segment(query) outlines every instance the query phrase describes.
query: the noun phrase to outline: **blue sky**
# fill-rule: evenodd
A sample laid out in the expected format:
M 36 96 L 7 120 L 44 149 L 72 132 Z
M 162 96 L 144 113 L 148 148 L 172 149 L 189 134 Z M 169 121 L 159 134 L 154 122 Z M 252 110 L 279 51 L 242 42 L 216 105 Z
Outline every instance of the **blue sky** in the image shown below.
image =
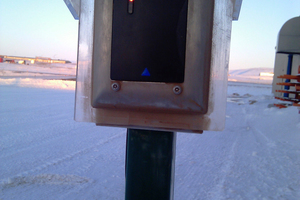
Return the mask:
M 39 56 L 71 60 L 76 62 L 77 52 L 78 21 L 74 19 L 65 4 L 63 0 L 29 0 L 25 1 L 17 0 L 0 0 L 0 55 L 7 55 L 28 56 L 32 57 Z M 282 25 L 289 19 L 300 15 L 300 0 L 243 0 L 239 21 L 233 21 L 232 37 L 231 42 L 230 69 L 236 69 L 266 67 L 273 68 L 274 64 L 277 35 Z
M 77 55 L 78 21 L 79 20 L 75 20 L 69 11 L 63 0 L 28 0 L 24 1 L 20 0 L 0 0 L 0 55 L 6 55 L 29 56 L 31 57 L 40 56 L 76 61 Z
M 232 69 L 255 68 L 265 67 L 270 68 L 274 68 L 275 52 L 275 47 L 276 45 L 278 32 L 285 22 L 292 18 L 300 16 L 300 0 L 243 0 L 239 20 L 233 22 L 230 55 L 230 61 L 229 68 Z

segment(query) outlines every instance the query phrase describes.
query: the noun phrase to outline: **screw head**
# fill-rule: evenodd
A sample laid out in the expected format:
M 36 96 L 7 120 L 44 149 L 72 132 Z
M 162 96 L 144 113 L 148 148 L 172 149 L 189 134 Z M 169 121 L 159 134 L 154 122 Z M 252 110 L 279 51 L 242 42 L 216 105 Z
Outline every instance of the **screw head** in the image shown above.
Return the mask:
M 120 90 L 120 85 L 117 83 L 113 83 L 111 86 L 112 90 L 117 92 L 118 91 Z
M 173 86 L 173 90 L 174 94 L 178 95 L 181 94 L 182 90 L 183 89 L 179 86 L 175 86 L 174 88 Z

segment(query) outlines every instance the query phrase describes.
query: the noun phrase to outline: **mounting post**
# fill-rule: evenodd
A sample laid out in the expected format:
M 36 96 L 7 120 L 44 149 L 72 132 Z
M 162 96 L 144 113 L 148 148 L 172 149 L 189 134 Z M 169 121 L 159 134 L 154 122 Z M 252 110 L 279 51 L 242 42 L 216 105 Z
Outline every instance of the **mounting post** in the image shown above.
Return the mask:
M 174 181 L 175 156 L 176 142 L 176 133 L 172 132 L 157 131 L 147 130 L 127 129 L 126 158 L 126 163 L 125 170 L 126 180 L 125 199 L 128 200 L 169 200 L 173 199 Z

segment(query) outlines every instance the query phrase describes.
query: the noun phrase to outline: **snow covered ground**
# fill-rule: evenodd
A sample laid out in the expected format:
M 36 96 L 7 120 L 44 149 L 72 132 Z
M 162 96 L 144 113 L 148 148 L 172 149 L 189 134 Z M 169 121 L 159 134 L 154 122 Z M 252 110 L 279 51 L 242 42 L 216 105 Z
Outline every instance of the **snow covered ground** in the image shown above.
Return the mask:
M 29 77 L 19 78 L 15 76 L 5 77 L 1 76 L 0 81 L 0 200 L 15 199 L 19 200 L 27 199 L 124 199 L 125 183 L 124 173 L 126 130 L 121 128 L 101 127 L 88 123 L 81 123 L 73 121 L 74 100 L 74 81 L 66 80 L 47 80 L 39 78 Z M 272 106 L 275 101 L 271 92 L 271 84 L 229 82 L 226 119 L 226 129 L 221 132 L 212 132 L 206 131 L 202 134 L 178 133 L 177 140 L 175 179 L 175 200 L 190 199 L 218 200 L 223 199 L 283 199 L 296 200 L 300 199 L 300 116 L 296 107 L 289 107 L 282 110 Z M 258 79 L 249 78 L 254 82 Z M 62 72 L 56 69 L 59 75 Z
M 64 64 L 34 64 L 26 65 L 18 64 L 0 63 L 0 77 L 3 78 L 33 78 L 54 79 L 68 79 L 75 80 L 76 74 L 76 64 L 72 63 Z

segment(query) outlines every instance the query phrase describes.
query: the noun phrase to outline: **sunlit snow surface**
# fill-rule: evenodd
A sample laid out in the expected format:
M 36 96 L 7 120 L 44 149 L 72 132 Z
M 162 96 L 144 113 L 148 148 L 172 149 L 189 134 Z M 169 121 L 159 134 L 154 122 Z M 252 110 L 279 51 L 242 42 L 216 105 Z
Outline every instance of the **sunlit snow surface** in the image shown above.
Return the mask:
M 0 81 L 0 199 L 31 199 L 124 199 L 125 183 L 124 173 L 126 129 L 96 126 L 89 123 L 81 123 L 73 121 L 74 103 L 74 82 L 66 80 L 46 80 L 29 77 L 29 78 L 6 77 L 1 76 Z M 175 182 L 175 200 L 204 199 L 208 200 L 231 199 L 300 199 L 300 116 L 297 108 L 291 107 L 280 109 L 271 106 L 275 101 L 271 92 L 271 85 L 250 83 L 229 82 L 226 119 L 226 129 L 221 132 L 204 132 L 204 134 L 178 133 L 177 140 Z

